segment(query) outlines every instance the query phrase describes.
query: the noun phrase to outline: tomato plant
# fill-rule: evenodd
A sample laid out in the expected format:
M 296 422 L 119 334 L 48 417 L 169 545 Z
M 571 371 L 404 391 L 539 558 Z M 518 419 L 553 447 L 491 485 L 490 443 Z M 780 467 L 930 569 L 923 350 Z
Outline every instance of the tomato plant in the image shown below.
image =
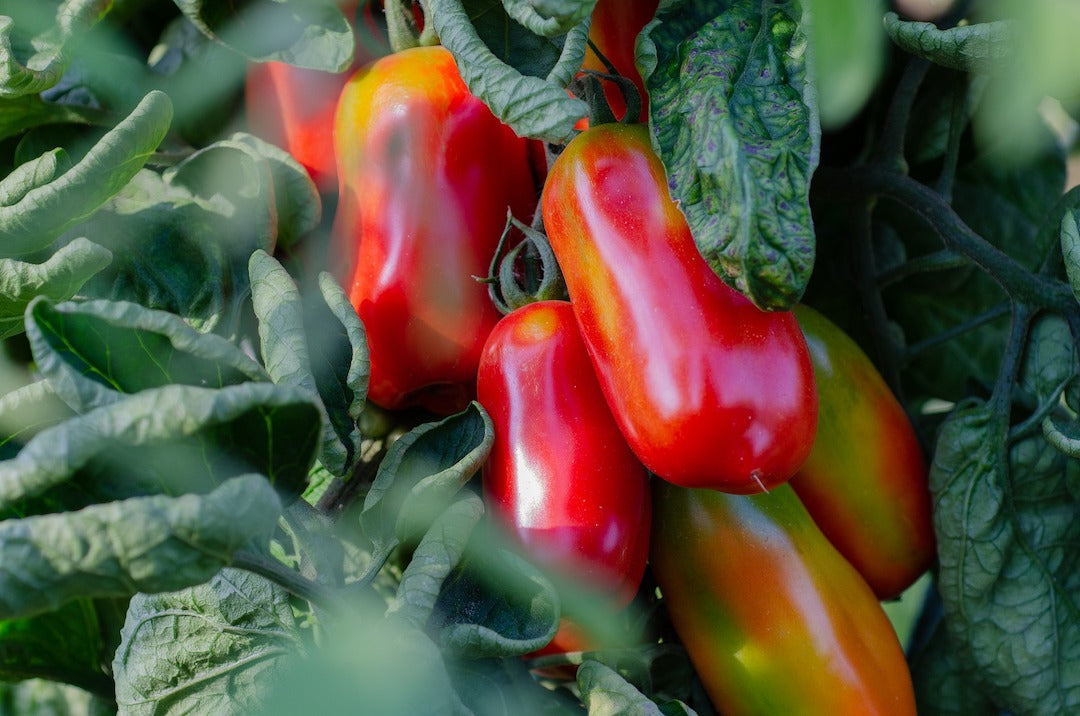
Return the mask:
M 668 196 L 662 166 L 650 146 L 645 128 L 607 125 L 591 128 L 568 145 L 550 171 L 543 198 L 544 221 L 604 394 L 627 440 L 643 463 L 662 478 L 686 486 L 706 486 L 742 494 L 766 490 L 789 479 L 807 457 L 814 437 L 817 407 L 812 369 L 806 345 L 792 313 L 766 313 L 718 279 L 698 253 L 682 215 Z
M 4 0 L 0 15 L 0 714 L 347 713 L 897 713 L 1038 716 L 1080 712 L 1080 499 L 1080 192 L 1076 188 L 1080 5 L 1063 2 L 921 2 L 894 0 L 652 0 L 630 1 L 332 0 Z M 564 341 L 507 340 L 491 375 L 476 383 L 487 338 L 531 315 Z M 588 83 L 601 53 L 641 92 L 645 112 L 624 116 L 612 82 Z M 490 297 L 516 305 L 566 284 L 572 304 L 538 304 L 500 322 Z M 511 368 L 528 345 L 545 355 L 546 369 Z M 597 574 L 614 601 L 581 595 Z M 287 80 L 265 92 L 260 73 Z

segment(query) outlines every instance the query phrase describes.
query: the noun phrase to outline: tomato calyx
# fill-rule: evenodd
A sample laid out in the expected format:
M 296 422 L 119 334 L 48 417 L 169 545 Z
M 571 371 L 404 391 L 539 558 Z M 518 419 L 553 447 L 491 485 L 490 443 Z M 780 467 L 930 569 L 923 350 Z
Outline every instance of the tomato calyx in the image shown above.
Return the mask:
M 508 212 L 507 221 L 491 263 L 488 277 L 477 277 L 478 281 L 488 285 L 490 299 L 503 316 L 527 304 L 548 300 L 568 300 L 566 286 L 550 243 L 544 233 L 519 221 Z M 524 238 L 504 255 L 504 250 L 509 237 L 517 230 Z
M 587 45 L 605 67 L 605 72 L 582 67 L 570 86 L 571 92 L 585 101 L 589 105 L 588 126 L 596 126 L 615 122 L 626 124 L 637 122 L 641 111 L 642 103 L 641 93 L 632 79 L 620 73 L 590 38 Z M 618 89 L 626 109 L 621 118 L 617 118 L 605 92 L 604 82 L 610 82 Z

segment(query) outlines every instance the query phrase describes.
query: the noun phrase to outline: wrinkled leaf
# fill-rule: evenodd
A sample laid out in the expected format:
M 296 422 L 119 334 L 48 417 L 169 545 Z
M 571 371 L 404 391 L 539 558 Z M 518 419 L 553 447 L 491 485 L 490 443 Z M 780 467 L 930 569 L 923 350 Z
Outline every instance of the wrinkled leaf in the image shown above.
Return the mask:
M 29 95 L 0 101 L 0 139 L 6 139 L 20 134 L 35 127 L 46 125 L 75 123 L 82 124 L 90 123 L 100 115 L 97 111 L 82 107 L 50 103 L 46 103 L 38 95 Z
M 533 33 L 545 37 L 553 37 L 565 34 L 590 16 L 597 0 L 501 0 L 508 16 Z
M 650 123 L 653 141 L 666 168 L 670 192 L 686 216 L 697 246 L 715 272 L 763 308 L 788 309 L 801 297 L 813 268 L 815 243 L 809 204 L 809 183 L 818 161 L 820 134 L 815 97 L 806 75 L 806 41 L 798 2 L 759 3 L 748 0 L 735 1 L 717 17 L 715 3 L 692 0 L 646 27 L 649 63 L 643 70 L 650 97 Z
M 76 35 L 84 32 L 97 23 L 110 9 L 113 0 L 67 0 L 54 7 L 41 0 L 31 0 L 4 8 L 6 13 L 14 13 L 14 19 L 10 14 L 0 15 L 0 98 L 9 98 L 37 94 L 57 84 L 64 73 L 70 59 L 64 47 Z M 18 19 L 31 20 L 35 25 L 49 14 L 54 14 L 54 21 L 47 30 L 32 38 L 21 36 Z
M 961 663 L 973 664 L 985 682 L 987 693 L 1002 707 L 1018 713 L 1043 714 L 1066 713 L 1080 708 L 1080 670 L 1062 667 L 1080 662 L 1080 554 L 1073 546 L 1080 540 L 1080 496 L 1075 488 L 1080 477 L 1080 463 L 1057 452 L 1040 434 L 1020 440 L 1006 449 L 1005 422 L 985 404 L 955 410 L 940 431 L 930 475 L 940 566 L 940 588 L 948 631 Z
M 67 404 L 79 414 L 121 400 L 124 395 L 171 384 L 218 388 L 250 381 L 268 381 L 267 375 L 257 363 L 221 336 L 199 333 L 175 314 L 147 309 L 137 304 L 105 301 L 53 304 L 44 299 L 36 299 L 29 308 L 27 331 L 36 364 Z
M 43 165 L 35 165 L 34 179 L 16 171 L 0 181 L 0 256 L 19 256 L 47 246 L 65 230 L 89 216 L 132 179 L 164 138 L 172 117 L 172 104 L 163 92 L 153 91 L 147 95 L 131 113 L 109 132 L 78 162 L 64 171 L 56 160 L 50 162 L 51 171 L 44 171 Z
M 0 460 L 6 460 L 16 455 L 35 434 L 72 416 L 73 412 L 58 396 L 49 382 L 42 380 L 20 387 L 0 397 Z
M 207 583 L 179 591 L 155 595 L 139 594 L 132 599 L 113 664 L 116 681 L 116 695 L 121 714 L 236 714 L 265 713 L 267 690 L 280 675 L 283 660 L 297 650 L 299 637 L 287 592 L 265 578 L 237 569 L 223 569 Z
M 425 533 L 434 520 L 450 503 L 461 488 L 481 467 L 490 452 L 494 437 L 494 431 L 489 417 L 480 405 L 474 402 L 462 412 L 437 422 L 423 424 L 396 440 L 380 464 L 375 480 L 365 498 L 361 522 L 365 532 L 381 555 L 387 554 L 399 543 L 414 543 Z
M 230 479 L 207 495 L 151 496 L 90 506 L 78 511 L 0 521 L 0 618 L 14 619 L 52 610 L 77 597 L 127 596 L 139 591 L 151 592 L 173 590 L 206 581 L 231 561 L 233 552 L 251 541 L 267 541 L 282 510 L 280 500 L 264 476 L 248 475 Z
M 913 655 L 910 661 L 918 715 L 923 716 L 997 716 L 1000 712 L 989 699 L 973 668 L 961 664 L 942 622 L 934 630 L 926 644 Z
M 463 79 L 471 93 L 481 99 L 501 121 L 511 127 L 519 135 L 563 144 L 572 136 L 574 124 L 588 112 L 585 102 L 567 95 L 566 87 L 584 61 L 589 24 L 583 21 L 563 37 L 561 44 L 532 34 L 511 20 L 498 0 L 432 0 L 426 7 L 442 44 L 453 54 Z M 538 65 L 537 57 L 548 59 Z
M 79 686 L 99 693 L 111 690 L 112 685 L 103 669 L 104 646 L 99 617 L 92 599 L 72 600 L 55 611 L 28 618 L 0 621 L 0 680 L 15 681 L 31 678 L 44 678 Z
M 522 655 L 541 648 L 549 643 L 557 631 L 561 614 L 561 600 L 553 584 L 538 569 L 510 550 L 501 547 L 489 530 L 476 530 L 462 566 L 445 582 L 438 601 L 435 624 L 443 648 L 463 659 L 503 658 Z
M 176 385 L 147 390 L 46 429 L 34 436 L 13 459 L 0 462 L 0 516 L 76 508 L 102 501 L 162 492 L 175 493 L 209 491 L 229 477 L 253 471 L 267 475 L 286 497 L 300 493 L 314 454 L 321 427 L 319 411 L 305 393 L 267 383 L 247 383 L 218 390 Z
M 353 33 L 345 17 L 334 3 L 305 0 L 256 0 L 240 4 L 226 0 L 175 0 L 178 7 L 202 32 L 222 42 L 251 60 L 260 61 L 281 61 L 296 66 L 331 72 L 342 72 L 352 63 L 354 43 Z
M 389 606 L 388 613 L 402 619 L 415 628 L 423 629 L 431 616 L 443 585 L 447 578 L 462 560 L 471 535 L 484 513 L 484 505 L 480 498 L 473 494 L 469 494 L 449 507 L 436 519 L 419 543 L 403 573 L 396 598 Z
M 577 673 L 577 683 L 582 695 L 582 699 L 588 708 L 590 716 L 662 716 L 674 716 L 679 713 L 688 716 L 694 716 L 696 712 L 680 702 L 670 702 L 661 707 L 649 699 L 613 669 L 598 661 L 587 659 L 580 666 Z
M 942 30 L 932 23 L 901 20 L 895 12 L 887 12 L 884 19 L 884 26 L 890 38 L 905 51 L 951 69 L 969 72 L 991 72 L 1004 66 L 1010 58 L 1015 44 L 1014 27 L 1012 23 L 1005 21 L 978 23 L 954 27 Z
M 367 346 L 362 324 L 341 290 L 328 275 L 320 278 L 320 297 L 304 302 L 292 278 L 276 259 L 262 251 L 256 251 L 250 259 L 249 266 L 254 311 L 258 319 L 262 356 L 268 372 L 276 383 L 298 387 L 318 397 L 327 417 L 323 431 L 320 460 L 334 475 L 345 476 L 358 459 L 361 439 L 357 425 L 366 395 L 368 372 Z
M 66 300 L 74 296 L 89 278 L 106 267 L 111 262 L 112 254 L 108 250 L 81 237 L 64 246 L 42 263 L 31 263 L 10 259 L 0 259 L 0 339 L 23 332 L 23 317 L 27 306 L 35 296 L 44 296 L 57 301 Z

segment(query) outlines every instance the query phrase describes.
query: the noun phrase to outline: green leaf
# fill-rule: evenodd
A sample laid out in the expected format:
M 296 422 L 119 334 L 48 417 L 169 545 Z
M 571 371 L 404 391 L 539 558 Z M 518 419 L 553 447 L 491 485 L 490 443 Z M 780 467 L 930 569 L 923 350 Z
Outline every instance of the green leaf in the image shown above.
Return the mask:
M 544 686 L 530 673 L 524 659 L 501 658 L 497 659 L 456 659 L 448 661 L 447 665 L 454 687 L 464 704 L 476 714 L 504 714 L 508 716 L 519 714 L 562 716 L 587 713 L 578 701 L 567 689 L 551 689 Z
M 390 604 L 387 613 L 403 620 L 414 628 L 423 629 L 431 616 L 443 585 L 447 578 L 463 558 L 469 539 L 484 513 L 484 506 L 480 497 L 470 493 L 450 506 L 436 519 L 419 543 L 403 573 L 396 597 Z
M 364 531 L 374 544 L 376 553 L 383 558 L 400 543 L 416 543 L 436 518 L 454 499 L 459 490 L 481 467 L 491 450 L 494 434 L 490 418 L 480 405 L 474 402 L 462 412 L 437 422 L 420 425 L 395 441 L 380 464 L 375 480 L 365 498 L 361 520 Z
M 89 216 L 133 178 L 164 138 L 172 117 L 172 105 L 167 95 L 154 90 L 144 98 L 131 114 L 110 131 L 76 164 L 62 173 L 48 172 L 36 175 L 38 180 L 27 186 L 26 177 L 15 173 L 0 181 L 0 195 L 4 200 L 0 206 L 0 256 L 19 256 L 47 246 L 65 230 Z
M 590 16 L 597 0 L 501 0 L 508 16 L 533 33 L 545 37 L 553 37 L 565 34 Z
M 278 245 L 285 248 L 291 247 L 307 234 L 319 226 L 322 214 L 321 198 L 315 184 L 307 170 L 286 151 L 252 135 L 244 133 L 237 133 L 231 136 L 230 141 L 246 145 L 256 152 L 268 162 L 273 182 L 273 194 L 275 201 Z
M 1057 452 L 1040 434 L 1021 439 L 1006 448 L 1006 421 L 985 404 L 956 409 L 941 428 L 930 474 L 940 566 L 940 589 L 949 633 L 961 662 L 974 665 L 986 685 L 987 693 L 1002 707 L 1018 713 L 1043 714 L 1066 713 L 1080 708 L 1080 671 L 1062 665 L 1080 663 L 1080 553 L 1073 547 L 1080 539 L 1080 463 Z
M 582 22 L 561 38 L 543 38 L 528 32 L 509 17 L 498 0 L 433 0 L 425 6 L 442 44 L 453 54 L 459 70 L 470 92 L 482 100 L 501 121 L 511 127 L 518 135 L 563 144 L 573 135 L 575 123 L 588 113 L 586 103 L 567 94 L 566 87 L 583 64 L 588 35 L 589 22 Z
M 296 390 L 267 383 L 246 383 L 218 390 L 176 385 L 147 390 L 38 432 L 13 459 L 0 462 L 0 517 L 76 508 L 102 501 L 156 493 L 206 492 L 230 477 L 252 471 L 267 475 L 286 498 L 301 492 L 321 431 L 320 413 L 307 395 Z
M 670 193 L 685 214 L 698 247 L 715 272 L 764 309 L 788 309 L 802 296 L 814 264 L 815 242 L 809 206 L 809 184 L 818 161 L 820 134 L 814 93 L 806 75 L 806 38 L 797 1 L 765 3 L 738 0 L 717 16 L 715 2 L 692 0 L 648 26 L 641 42 L 652 45 L 645 57 L 655 56 L 655 65 L 642 67 L 650 97 L 650 123 L 653 141 L 667 170 Z
M 252 541 L 268 541 L 282 510 L 280 499 L 263 476 L 246 475 L 229 480 L 207 495 L 160 496 L 142 497 L 86 507 L 79 511 L 0 521 L 0 619 L 14 619 L 52 610 L 77 597 L 127 596 L 139 591 L 154 592 L 178 589 L 206 581 L 231 562 L 233 552 Z
M 95 25 L 109 11 L 113 0 L 66 0 L 53 8 L 39 0 L 29 2 L 11 3 L 12 7 L 5 7 L 6 15 L 0 15 L 0 98 L 6 98 L 37 94 L 57 84 L 64 73 L 70 59 L 64 47 L 74 37 Z M 54 15 L 53 22 L 49 24 L 48 29 L 33 37 L 23 36 L 18 19 L 32 26 L 41 24 L 51 11 Z
M 918 715 L 923 716 L 998 716 L 1000 712 L 991 702 L 974 669 L 960 662 L 943 623 L 939 623 L 926 643 L 911 657 L 910 662 Z
M 363 326 L 344 293 L 329 275 L 320 276 L 320 299 L 303 301 L 294 281 L 277 260 L 260 250 L 253 254 L 249 263 L 253 307 L 258 320 L 263 360 L 272 379 L 279 384 L 296 386 L 318 397 L 328 419 L 324 423 L 320 460 L 334 475 L 343 476 L 349 473 L 359 457 L 361 438 L 357 423 L 366 397 L 369 363 Z
M 116 699 L 122 715 L 193 713 L 238 714 L 266 713 L 271 704 L 264 698 L 272 683 L 281 676 L 284 660 L 297 651 L 299 636 L 287 591 L 259 576 L 235 569 L 223 569 L 207 583 L 179 591 L 155 595 L 139 594 L 132 599 L 113 664 L 116 681 Z
M 887 12 L 884 18 L 885 29 L 891 39 L 903 50 L 945 67 L 966 72 L 992 72 L 1005 66 L 1012 56 L 1015 45 L 1015 25 L 1007 21 L 986 22 L 953 27 L 942 30 L 932 23 L 901 20 L 895 12 Z
M 0 716 L 23 716 L 28 713 L 37 716 L 113 716 L 116 708 L 104 699 L 95 699 L 87 692 L 81 689 L 54 681 L 39 679 L 33 679 L 16 683 L 0 682 Z
M 23 386 L 0 397 L 0 460 L 6 460 L 15 456 L 32 437 L 43 429 L 56 424 L 72 416 L 73 412 L 56 394 L 55 390 L 48 381 L 40 380 Z
M 45 261 L 39 264 L 25 262 L 10 258 L 0 259 L 0 340 L 24 331 L 23 319 L 27 306 L 35 296 L 44 296 L 57 301 L 67 300 L 75 295 L 89 278 L 103 269 L 111 262 L 112 254 L 108 250 L 82 238 L 78 238 L 59 249 Z
M 654 716 L 682 714 L 686 716 L 693 716 L 697 713 L 681 702 L 669 703 L 662 709 L 639 691 L 616 671 L 596 660 L 586 659 L 579 668 L 577 674 L 577 683 L 590 716 L 623 716 L 650 715 Z
M 261 366 L 223 337 L 198 332 L 176 315 L 125 302 L 100 301 L 54 304 L 40 297 L 34 301 L 27 312 L 27 332 L 36 365 L 67 404 L 79 414 L 121 400 L 124 395 L 171 384 L 218 388 L 250 381 L 269 381 Z
M 462 659 L 502 658 L 522 655 L 539 649 L 548 644 L 558 629 L 561 612 L 561 600 L 553 584 L 538 569 L 510 550 L 500 547 L 490 531 L 481 529 L 474 534 L 463 564 L 445 583 L 439 598 L 433 627 L 437 630 L 439 642 L 446 651 Z
M 353 32 L 346 18 L 333 2 L 313 2 L 309 0 L 255 0 L 240 5 L 229 0 L 175 0 L 178 7 L 200 30 L 253 61 L 281 61 L 296 66 L 331 72 L 344 72 L 353 61 L 354 41 Z
M 72 600 L 54 611 L 28 618 L 0 621 L 0 681 L 17 681 L 30 678 L 43 678 L 75 685 L 100 693 L 112 691 L 112 681 L 106 676 L 103 662 L 104 650 L 100 620 L 93 601 L 86 599 Z
M 1080 210 L 1072 210 L 1066 212 L 1061 221 L 1060 242 L 1067 275 L 1075 297 L 1080 301 L 1080 225 L 1078 221 L 1080 217 Z
M 32 128 L 44 125 L 73 123 L 86 124 L 98 119 L 100 113 L 93 109 L 63 104 L 47 103 L 36 95 L 28 95 L 0 101 L 0 140 L 18 135 Z

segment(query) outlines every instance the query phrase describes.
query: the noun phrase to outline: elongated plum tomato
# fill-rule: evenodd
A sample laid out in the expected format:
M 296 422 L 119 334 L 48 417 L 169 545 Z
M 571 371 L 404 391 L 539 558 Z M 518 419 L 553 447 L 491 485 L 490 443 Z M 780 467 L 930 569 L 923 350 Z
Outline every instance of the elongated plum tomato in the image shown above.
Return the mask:
M 864 580 L 825 538 L 788 484 L 767 493 L 747 496 L 681 488 L 658 480 L 654 482 L 654 517 L 650 562 L 674 626 L 717 712 L 729 716 L 774 716 L 780 714 L 807 716 L 912 716 L 916 713 L 910 673 L 899 640 L 878 600 Z
M 861 573 L 880 599 L 895 597 L 930 567 L 935 551 L 927 467 L 916 434 L 903 409 L 865 353 L 841 329 L 812 308 L 799 305 L 794 310 L 805 334 L 814 366 L 819 403 L 818 428 L 812 452 L 790 484 L 826 536 Z
M 487 340 L 478 374 L 478 398 L 491 417 L 495 430 L 494 446 L 482 472 L 484 498 L 499 522 L 537 563 L 564 578 L 585 583 L 623 607 L 630 602 L 640 584 L 647 560 L 651 507 L 647 473 L 626 444 L 605 403 L 569 303 L 546 300 L 519 308 L 502 319 Z
M 499 318 L 485 287 L 473 278 L 487 274 L 510 208 L 517 217 L 528 222 L 537 201 L 530 153 L 532 145 L 499 122 L 482 102 L 468 92 L 448 51 L 440 46 L 401 51 L 363 67 L 348 80 L 339 100 L 335 129 L 340 195 L 333 231 L 338 276 L 365 325 L 370 354 L 370 401 L 392 410 L 416 403 L 444 413 L 463 408 L 474 392 L 477 367 L 484 341 Z
M 604 394 L 616 420 L 638 458 L 659 477 L 686 487 L 708 487 L 735 493 L 759 492 L 789 480 L 810 452 L 816 427 L 817 405 L 810 355 L 795 317 L 789 312 L 763 312 L 716 276 L 697 250 L 684 218 L 668 193 L 663 167 L 651 147 L 645 126 L 606 125 L 590 128 L 574 139 L 553 164 L 542 198 L 544 224 L 567 285 L 578 322 Z

